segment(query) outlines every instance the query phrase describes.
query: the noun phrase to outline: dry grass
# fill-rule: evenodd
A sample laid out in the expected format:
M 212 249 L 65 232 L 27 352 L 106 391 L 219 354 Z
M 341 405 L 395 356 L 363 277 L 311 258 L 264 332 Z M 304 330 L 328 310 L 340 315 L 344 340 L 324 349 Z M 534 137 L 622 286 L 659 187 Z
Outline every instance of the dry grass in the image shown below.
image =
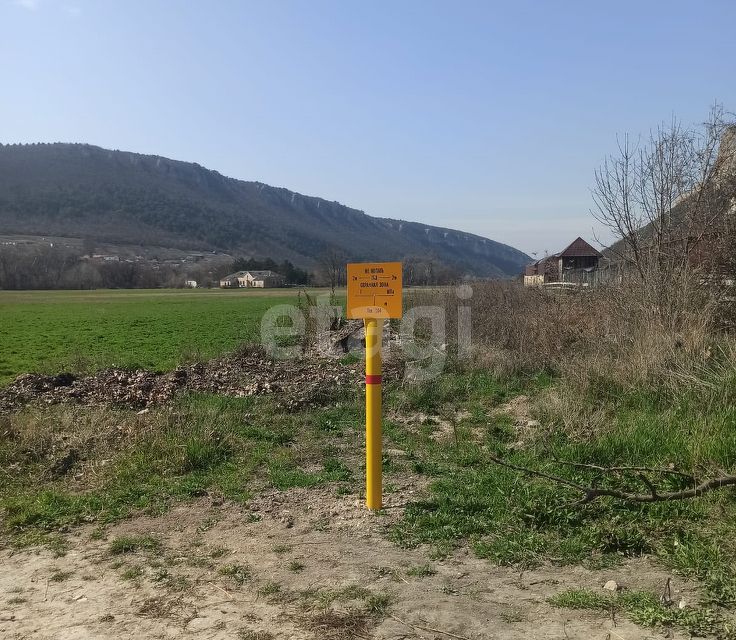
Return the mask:
M 703 402 L 723 402 L 730 381 L 736 380 L 736 339 L 718 330 L 716 309 L 708 300 L 702 286 L 679 282 L 673 291 L 647 291 L 629 282 L 586 290 L 560 292 L 524 287 L 514 282 L 484 282 L 472 284 L 473 296 L 469 301 L 472 317 L 472 350 L 470 356 L 456 361 L 459 368 L 490 371 L 502 379 L 548 372 L 558 379 L 554 386 L 534 398 L 533 413 L 579 440 L 601 432 L 616 412 L 618 399 L 627 394 L 648 394 L 673 401 L 689 390 L 703 395 Z M 444 306 L 447 322 L 448 353 L 455 353 L 459 299 L 454 289 L 416 292 L 411 304 Z
M 138 615 L 151 618 L 178 618 L 180 619 L 185 617 L 184 611 L 186 607 L 182 597 L 170 598 L 158 596 L 145 599 L 138 610 Z
M 275 640 L 275 636 L 270 632 L 261 630 L 257 631 L 247 629 L 243 629 L 238 632 L 237 638 L 240 640 Z
M 373 625 L 373 620 L 370 614 L 362 610 L 356 609 L 350 609 L 346 611 L 340 611 L 332 609 L 325 609 L 306 618 L 303 623 L 304 627 L 315 634 L 316 638 L 323 640 L 344 640 L 367 637 L 370 630 Z
M 524 287 L 515 282 L 494 281 L 472 284 L 473 296 L 469 302 L 472 314 L 472 353 L 469 366 L 490 370 L 501 376 L 547 370 L 563 378 L 582 392 L 603 378 L 631 389 L 654 383 L 669 385 L 673 390 L 680 390 L 683 382 L 714 365 L 717 341 L 714 332 L 714 311 L 698 288 L 679 288 L 672 294 L 659 294 L 659 303 L 653 303 L 652 294 L 630 284 L 569 292 L 558 292 Z M 451 346 L 457 335 L 457 309 L 459 301 L 453 289 L 416 292 L 411 304 L 443 306 L 448 324 L 446 333 Z M 734 342 L 726 342 L 728 349 L 733 349 Z
M 47 408 L 30 406 L 18 413 L 3 417 L 0 426 L 0 440 L 11 441 L 18 449 L 23 451 L 28 460 L 38 461 L 52 457 L 54 453 L 74 449 L 82 453 L 98 448 L 105 448 L 135 426 L 131 424 L 124 424 L 121 416 L 116 413 L 103 409 L 63 405 L 53 412 L 53 418 L 49 420 L 49 412 Z

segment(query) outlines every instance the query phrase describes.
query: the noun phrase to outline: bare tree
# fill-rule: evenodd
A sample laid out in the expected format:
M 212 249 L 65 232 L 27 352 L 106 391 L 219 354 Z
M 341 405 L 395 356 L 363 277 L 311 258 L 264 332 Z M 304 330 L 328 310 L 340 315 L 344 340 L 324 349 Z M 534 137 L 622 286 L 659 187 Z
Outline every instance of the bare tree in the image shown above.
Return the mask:
M 612 230 L 619 241 L 610 248 L 614 259 L 635 273 L 642 282 L 662 290 L 681 277 L 686 277 L 693 266 L 702 264 L 703 241 L 720 233 L 728 208 L 726 182 L 733 169 L 734 151 L 730 134 L 734 119 L 716 104 L 711 110 L 708 120 L 697 128 L 686 128 L 676 119 L 651 131 L 647 138 L 634 143 L 628 135 L 619 138 L 617 152 L 607 158 L 595 174 L 595 184 L 592 193 L 595 204 L 593 215 L 600 223 Z
M 333 247 L 329 247 L 319 256 L 318 261 L 319 267 L 323 277 L 332 290 L 340 286 L 344 286 L 346 282 L 346 273 L 347 257 L 339 248 Z
M 409 286 L 440 285 L 445 285 L 457 282 L 461 279 L 461 272 L 458 268 L 444 263 L 434 256 L 426 256 L 408 256 L 403 261 L 403 273 L 404 283 Z

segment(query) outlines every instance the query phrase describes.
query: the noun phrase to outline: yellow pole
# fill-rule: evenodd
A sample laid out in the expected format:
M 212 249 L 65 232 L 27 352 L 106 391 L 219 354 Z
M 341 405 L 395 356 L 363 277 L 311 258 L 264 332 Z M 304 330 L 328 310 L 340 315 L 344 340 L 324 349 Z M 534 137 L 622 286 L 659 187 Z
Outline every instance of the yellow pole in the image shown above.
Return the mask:
M 382 328 L 383 322 L 375 318 L 365 319 L 366 369 L 366 505 L 368 509 L 377 510 L 382 509 L 382 430 L 381 419 L 382 409 L 381 348 Z

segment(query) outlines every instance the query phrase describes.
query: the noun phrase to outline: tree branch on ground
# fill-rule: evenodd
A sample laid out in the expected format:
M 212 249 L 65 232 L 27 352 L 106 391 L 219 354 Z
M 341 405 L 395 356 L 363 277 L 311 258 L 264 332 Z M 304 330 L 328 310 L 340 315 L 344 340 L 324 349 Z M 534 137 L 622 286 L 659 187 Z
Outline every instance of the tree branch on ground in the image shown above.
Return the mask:
M 730 486 L 736 486 L 736 475 L 726 473 L 705 480 L 701 480 L 673 469 L 641 467 L 606 467 L 556 460 L 552 461 L 556 464 L 566 465 L 596 471 L 599 475 L 590 487 L 556 475 L 517 465 L 491 455 L 490 460 L 496 464 L 519 472 L 532 477 L 536 477 L 569 487 L 583 494 L 582 498 L 575 504 L 587 504 L 601 497 L 610 497 L 626 501 L 641 503 L 663 502 L 689 499 L 701 496 L 711 491 Z M 595 482 L 605 475 L 618 475 L 624 472 L 633 472 L 648 489 L 649 493 L 641 493 L 627 489 L 608 488 L 595 486 Z M 691 487 L 676 491 L 660 491 L 645 473 L 651 473 L 688 479 L 693 483 Z

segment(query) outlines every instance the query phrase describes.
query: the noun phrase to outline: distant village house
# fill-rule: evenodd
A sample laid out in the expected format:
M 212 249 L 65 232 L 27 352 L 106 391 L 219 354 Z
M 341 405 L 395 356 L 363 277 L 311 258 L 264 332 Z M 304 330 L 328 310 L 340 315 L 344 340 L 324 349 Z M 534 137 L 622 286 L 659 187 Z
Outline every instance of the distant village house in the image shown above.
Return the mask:
M 240 271 L 226 276 L 220 280 L 220 288 L 271 288 L 284 286 L 285 282 L 284 277 L 279 274 L 269 270 L 254 270 L 250 271 Z
M 524 286 L 540 286 L 551 283 L 569 283 L 585 285 L 594 284 L 602 254 L 583 239 L 579 237 L 562 251 L 546 257 L 526 267 L 524 277 Z

